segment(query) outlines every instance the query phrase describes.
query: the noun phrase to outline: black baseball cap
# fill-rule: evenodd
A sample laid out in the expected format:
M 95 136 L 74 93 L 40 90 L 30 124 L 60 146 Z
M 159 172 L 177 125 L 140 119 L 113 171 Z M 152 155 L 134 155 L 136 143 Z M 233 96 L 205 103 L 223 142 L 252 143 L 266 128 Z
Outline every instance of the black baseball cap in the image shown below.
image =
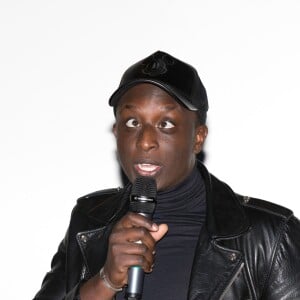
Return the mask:
M 161 88 L 171 95 L 176 100 L 188 109 L 194 111 L 201 111 L 206 112 L 208 109 L 208 103 L 207 94 L 204 86 L 201 81 L 195 68 L 188 64 L 179 60 L 165 52 L 158 51 L 129 67 L 122 76 L 120 84 L 117 90 L 112 95 L 109 100 L 109 105 L 116 108 L 121 97 L 127 90 L 136 85 L 142 83 L 148 83 L 153 84 Z

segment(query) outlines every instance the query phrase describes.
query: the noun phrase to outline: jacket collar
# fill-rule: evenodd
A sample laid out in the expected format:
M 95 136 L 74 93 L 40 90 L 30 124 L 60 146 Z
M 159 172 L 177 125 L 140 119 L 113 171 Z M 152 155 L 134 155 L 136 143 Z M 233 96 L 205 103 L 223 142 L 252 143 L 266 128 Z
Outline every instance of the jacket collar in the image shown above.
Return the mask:
M 203 178 L 206 189 L 206 193 L 207 211 L 206 222 L 208 234 L 213 238 L 228 238 L 237 236 L 246 231 L 249 227 L 249 222 L 247 218 L 238 195 L 234 193 L 229 186 L 209 173 L 205 166 L 198 160 L 197 166 Z M 128 209 L 128 202 L 131 186 L 130 184 L 123 189 L 115 189 L 114 192 L 106 192 L 94 193 L 84 197 L 81 209 L 95 225 L 97 224 L 101 226 L 111 223 L 113 221 L 117 220 L 125 214 Z M 88 204 L 88 200 L 90 200 L 91 205 Z
M 235 194 L 229 186 L 212 175 L 208 171 L 202 163 L 198 161 L 198 167 L 202 175 L 206 189 L 207 211 L 206 223 L 207 225 L 207 231 L 212 238 L 228 238 L 237 236 L 246 231 L 249 227 L 249 222 L 237 194 Z

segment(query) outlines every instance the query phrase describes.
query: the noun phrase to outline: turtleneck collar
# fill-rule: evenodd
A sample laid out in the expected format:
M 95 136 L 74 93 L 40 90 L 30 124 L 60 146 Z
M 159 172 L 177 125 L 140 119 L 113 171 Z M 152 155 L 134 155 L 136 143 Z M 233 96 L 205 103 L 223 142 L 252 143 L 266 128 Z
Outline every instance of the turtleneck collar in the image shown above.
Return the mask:
M 176 186 L 171 189 L 164 191 L 158 192 L 157 197 L 157 204 L 156 208 L 155 215 L 159 215 L 162 213 L 172 214 L 177 213 L 185 213 L 191 211 L 196 207 L 205 206 L 205 188 L 203 180 L 201 175 L 197 167 L 194 167 L 191 173 L 180 183 Z

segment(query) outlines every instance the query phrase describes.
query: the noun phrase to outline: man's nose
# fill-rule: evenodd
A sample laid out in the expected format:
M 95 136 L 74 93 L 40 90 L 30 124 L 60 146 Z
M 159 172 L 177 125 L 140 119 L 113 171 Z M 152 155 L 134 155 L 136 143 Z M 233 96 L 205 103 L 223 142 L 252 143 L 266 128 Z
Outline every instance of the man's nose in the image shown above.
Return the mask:
M 147 152 L 154 149 L 158 148 L 157 132 L 155 127 L 154 127 L 150 125 L 144 125 L 140 130 L 138 137 L 137 143 L 137 147 L 141 148 L 142 150 Z

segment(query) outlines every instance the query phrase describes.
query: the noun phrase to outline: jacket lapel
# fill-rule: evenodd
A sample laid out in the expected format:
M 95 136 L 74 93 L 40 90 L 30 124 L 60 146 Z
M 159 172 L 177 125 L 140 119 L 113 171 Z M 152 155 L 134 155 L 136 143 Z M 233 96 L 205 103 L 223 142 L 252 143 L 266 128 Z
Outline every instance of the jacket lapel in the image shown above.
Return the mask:
M 106 258 L 107 248 L 106 236 L 105 231 L 105 227 L 101 227 L 99 228 L 78 233 L 76 237 L 83 257 L 84 265 L 82 279 L 91 277 L 97 273 L 104 264 Z
M 223 240 L 233 240 L 244 233 L 249 229 L 249 223 L 247 218 L 237 196 L 227 185 L 208 173 L 205 167 L 201 164 L 198 164 L 205 183 L 206 188 L 207 206 L 206 226 L 202 227 L 196 249 L 190 282 L 188 299 L 191 300 L 202 299 L 200 300 L 208 299 L 212 300 L 217 299 L 223 299 L 228 289 L 243 269 L 244 263 L 242 255 L 238 250 L 229 248 L 224 246 Z
M 81 213 L 85 214 L 89 221 L 88 230 L 80 232 L 76 235 L 77 242 L 80 248 L 84 263 L 82 275 L 82 279 L 86 279 L 95 275 L 105 263 L 107 252 L 109 235 L 114 224 L 118 220 L 125 214 L 128 209 L 127 206 L 129 187 L 123 189 L 111 196 L 106 195 L 108 194 L 92 194 L 87 196 L 82 200 L 93 202 L 93 204 L 89 206 L 89 210 L 82 210 Z
M 226 292 L 226 289 L 230 287 L 231 284 L 242 269 L 244 264 L 243 262 L 241 253 L 238 251 L 226 248 L 221 246 L 215 241 L 211 240 L 205 227 L 202 228 L 195 254 L 189 289 L 188 299 L 191 300 L 202 299 L 200 300 L 211 299 L 209 300 L 221 299 Z

